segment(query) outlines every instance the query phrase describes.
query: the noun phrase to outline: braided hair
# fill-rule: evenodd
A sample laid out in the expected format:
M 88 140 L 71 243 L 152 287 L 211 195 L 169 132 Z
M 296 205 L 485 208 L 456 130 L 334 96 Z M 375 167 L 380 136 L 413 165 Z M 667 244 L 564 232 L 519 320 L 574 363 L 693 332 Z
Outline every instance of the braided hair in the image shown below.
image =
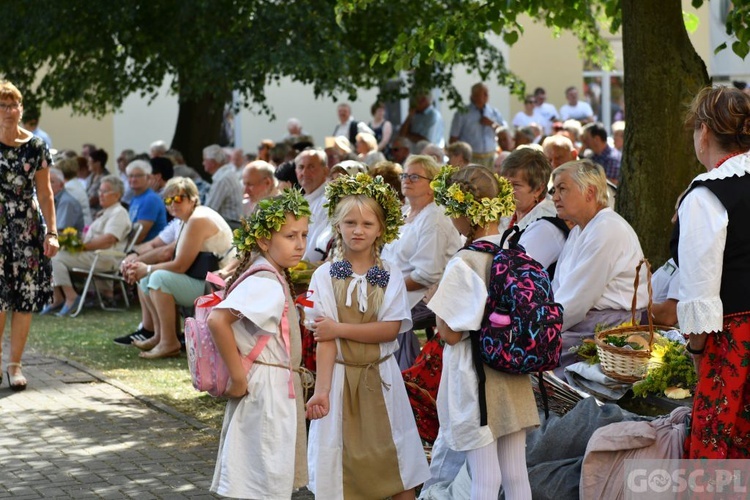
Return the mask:
M 477 201 L 483 198 L 495 198 L 500 193 L 498 183 L 493 173 L 485 167 L 475 164 L 471 164 L 453 173 L 450 178 L 449 185 L 457 184 L 464 193 L 471 193 Z M 466 238 L 465 248 L 467 247 L 474 241 L 475 233 L 478 227 L 472 224 Z

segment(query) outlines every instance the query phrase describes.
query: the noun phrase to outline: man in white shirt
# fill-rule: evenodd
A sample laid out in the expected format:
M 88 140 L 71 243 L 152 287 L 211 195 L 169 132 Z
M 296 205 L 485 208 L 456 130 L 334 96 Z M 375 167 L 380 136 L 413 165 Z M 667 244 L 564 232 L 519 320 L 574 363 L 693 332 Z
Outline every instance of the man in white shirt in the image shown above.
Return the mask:
M 226 156 L 220 146 L 213 144 L 203 149 L 203 164 L 205 171 L 212 176 L 212 183 L 205 200 L 205 205 L 219 213 L 226 221 L 239 221 L 242 214 L 242 187 L 237 175 L 235 165 L 227 162 Z
M 364 122 L 356 121 L 351 114 L 351 106 L 347 103 L 340 103 L 337 107 L 337 111 L 339 122 L 333 132 L 333 137 L 344 136 L 349 140 L 350 144 L 356 144 L 356 135 L 359 133 L 367 133 L 375 135 L 371 128 L 367 126 Z
M 593 110 L 587 102 L 578 100 L 578 91 L 576 87 L 572 86 L 566 89 L 565 94 L 568 103 L 564 105 L 560 108 L 560 116 L 562 120 L 566 120 L 573 119 L 577 120 L 583 124 L 589 123 L 594 121 L 594 115 Z
M 552 128 L 553 124 L 558 118 L 558 114 L 557 110 L 553 104 L 546 102 L 546 92 L 544 88 L 539 87 L 534 90 L 534 97 L 537 114 L 542 117 L 542 123 L 540 123 L 544 128 L 545 135 L 549 135 L 552 134 Z
M 455 114 L 451 125 L 449 142 L 464 141 L 472 147 L 472 162 L 492 168 L 494 161 L 497 145 L 495 132 L 499 127 L 507 125 L 500 112 L 488 104 L 489 100 L 488 86 L 481 82 L 472 86 L 471 91 L 470 102 L 465 112 Z
M 256 160 L 246 165 L 243 170 L 242 175 L 242 181 L 244 188 L 243 211 L 245 216 L 249 216 L 254 210 L 258 202 L 263 199 L 278 194 L 277 185 L 277 180 L 275 177 L 275 167 L 269 163 L 261 160 Z
M 318 149 L 309 149 L 300 153 L 295 159 L 295 170 L 299 184 L 303 189 L 305 198 L 310 205 L 311 213 L 306 249 L 302 259 L 312 263 L 321 261 L 326 255 L 327 238 L 326 234 L 330 235 L 330 225 L 328 220 L 327 209 L 323 206 L 325 202 L 325 186 L 329 170 L 326 162 L 327 158 L 324 150 Z

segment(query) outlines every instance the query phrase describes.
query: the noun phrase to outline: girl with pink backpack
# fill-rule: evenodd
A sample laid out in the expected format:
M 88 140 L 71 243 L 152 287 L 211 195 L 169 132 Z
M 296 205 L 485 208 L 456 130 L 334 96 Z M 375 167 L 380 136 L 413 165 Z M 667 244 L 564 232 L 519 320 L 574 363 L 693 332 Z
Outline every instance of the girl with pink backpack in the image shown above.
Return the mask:
M 307 484 L 306 442 L 303 392 L 300 378 L 301 342 L 298 317 L 294 306 L 289 269 L 299 263 L 305 250 L 310 212 L 309 205 L 298 190 L 285 190 L 281 195 L 260 201 L 254 212 L 233 235 L 241 263 L 227 284 L 229 293 L 223 300 L 215 304 L 208 317 L 208 325 L 217 348 L 228 370 L 229 380 L 224 394 L 228 399 L 211 490 L 223 496 L 242 498 L 289 499 L 295 489 Z M 247 371 L 247 358 L 251 358 L 251 368 Z

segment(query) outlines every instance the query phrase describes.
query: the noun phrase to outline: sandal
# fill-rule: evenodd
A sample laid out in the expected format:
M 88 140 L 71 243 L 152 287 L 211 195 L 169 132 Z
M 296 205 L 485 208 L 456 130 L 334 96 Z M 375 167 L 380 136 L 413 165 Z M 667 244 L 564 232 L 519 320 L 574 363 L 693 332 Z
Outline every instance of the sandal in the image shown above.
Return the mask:
M 26 389 L 27 385 L 27 380 L 21 372 L 22 364 L 12 362 L 7 365 L 8 370 L 6 371 L 8 378 L 10 389 L 14 391 L 22 391 Z M 9 367 L 18 367 L 19 369 L 16 375 L 11 375 L 9 371 Z
M 181 354 L 181 349 L 178 347 L 177 349 L 170 351 L 162 351 L 161 349 L 155 348 L 149 351 L 144 351 L 139 354 L 140 357 L 146 359 L 159 359 L 164 358 L 179 357 Z
M 159 340 L 152 337 L 148 339 L 143 341 L 135 340 L 132 341 L 132 345 L 136 347 L 142 351 L 149 351 L 158 346 Z

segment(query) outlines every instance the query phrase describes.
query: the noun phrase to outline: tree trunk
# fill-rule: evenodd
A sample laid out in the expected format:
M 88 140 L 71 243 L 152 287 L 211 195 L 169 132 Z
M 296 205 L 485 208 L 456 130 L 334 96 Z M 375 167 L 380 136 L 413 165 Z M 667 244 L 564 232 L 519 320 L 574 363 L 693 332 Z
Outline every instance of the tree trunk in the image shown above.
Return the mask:
M 695 157 L 691 131 L 686 129 L 683 123 L 688 104 L 699 89 L 710 83 L 705 64 L 695 51 L 689 39 L 684 25 L 680 0 L 645 1 L 641 0 L 622 0 L 625 102 L 626 106 L 626 127 L 621 179 L 617 201 L 617 209 L 632 225 L 640 239 L 643 250 L 654 266 L 658 266 L 669 257 L 668 245 L 672 229 L 671 222 L 677 197 L 688 185 L 691 179 L 703 169 Z
M 179 110 L 175 133 L 172 142 L 172 147 L 180 151 L 184 156 L 186 164 L 194 168 L 205 177 L 210 180 L 204 171 L 202 163 L 202 151 L 204 147 L 213 144 L 219 144 L 223 119 L 224 106 L 227 101 L 208 94 L 196 99 L 179 99 Z

